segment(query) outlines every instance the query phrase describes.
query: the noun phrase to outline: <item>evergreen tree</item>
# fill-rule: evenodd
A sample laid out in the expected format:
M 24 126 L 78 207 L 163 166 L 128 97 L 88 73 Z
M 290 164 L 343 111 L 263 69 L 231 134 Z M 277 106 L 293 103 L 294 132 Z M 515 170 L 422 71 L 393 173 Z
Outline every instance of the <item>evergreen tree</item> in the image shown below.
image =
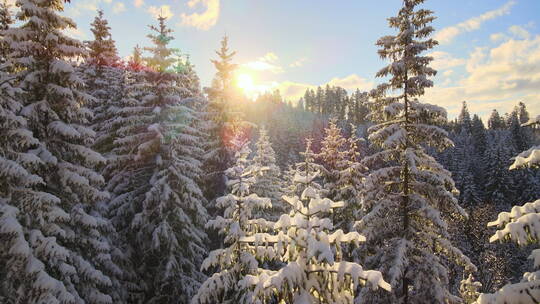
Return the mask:
M 227 247 L 212 251 L 203 264 L 203 269 L 214 268 L 218 271 L 205 281 L 191 302 L 195 304 L 204 303 L 252 303 L 246 297 L 246 293 L 238 284 L 246 275 L 251 274 L 258 268 L 258 263 L 254 256 L 254 253 L 246 249 L 246 245 L 240 241 L 242 237 L 250 236 L 257 232 L 264 231 L 273 226 L 273 222 L 253 218 L 254 212 L 258 209 L 271 207 L 271 202 L 269 198 L 261 197 L 256 194 L 251 193 L 251 187 L 256 183 L 257 165 L 253 166 L 248 158 L 251 151 L 245 142 L 236 154 L 236 165 L 225 171 L 229 178 L 228 185 L 230 193 L 217 199 L 216 204 L 218 208 L 224 209 L 223 217 L 219 216 L 215 219 L 208 222 L 207 227 L 218 229 L 220 234 L 224 236 L 224 243 Z
M 131 71 L 135 71 L 135 72 L 144 70 L 146 67 L 142 58 L 142 53 L 141 48 L 137 45 L 136 45 L 133 50 L 132 56 L 131 57 L 127 64 L 127 69 Z
M 118 113 L 121 127 L 117 130 L 119 137 L 115 140 L 114 159 L 107 168 L 111 173 L 110 189 L 114 196 L 109 211 L 117 230 L 124 234 L 125 244 L 134 264 L 139 278 L 138 287 L 144 290 L 143 303 L 187 303 L 195 293 L 204 277 L 199 268 L 206 252 L 205 245 L 206 235 L 203 228 L 207 218 L 205 200 L 200 187 L 202 173 L 201 166 L 202 147 L 201 114 L 197 110 L 201 102 L 200 93 L 178 86 L 185 75 L 169 72 L 170 52 L 165 50 L 172 37 L 163 17 L 158 17 L 159 26 L 150 28 L 156 33 L 149 36 L 156 47 L 146 48 L 152 52 L 151 63 L 153 70 L 143 70 L 141 79 L 129 90 Z
M 275 153 L 272 147 L 265 127 L 260 127 L 259 138 L 256 144 L 257 149 L 253 161 L 258 170 L 255 183 L 251 186 L 251 191 L 261 197 L 266 197 L 271 199 L 272 203 L 272 209 L 270 211 L 274 217 L 277 213 L 281 214 L 282 207 L 280 202 L 282 194 L 281 172 L 280 168 L 276 165 L 276 160 Z
M 529 122 L 530 116 L 526 108 L 526 106 L 523 102 L 519 102 L 517 110 L 520 124 L 525 124 Z
M 335 202 L 327 198 L 322 198 L 319 186 L 312 187 L 313 181 L 320 173 L 312 163 L 314 157 L 309 140 L 304 155 L 305 161 L 298 165 L 293 182 L 303 185 L 296 188 L 303 188 L 301 196 L 283 196 L 284 201 L 290 205 L 291 211 L 287 214 L 282 215 L 273 227 L 273 233 L 258 233 L 252 236 L 243 237 L 239 240 L 248 245 L 248 251 L 256 253 L 256 257 L 262 260 L 277 260 L 285 263 L 278 271 L 258 268 L 255 274 L 248 275 L 240 282 L 240 286 L 251 290 L 251 303 L 351 303 L 358 285 L 368 283 L 370 288 L 390 290 L 390 285 L 383 280 L 381 273 L 374 271 L 365 271 L 360 264 L 344 261 L 341 249 L 342 244 L 360 244 L 365 238 L 356 232 L 345 233 L 340 229 L 336 230 L 327 215 L 342 207 L 344 202 Z
M 333 220 L 336 226 L 346 231 L 350 231 L 361 207 L 360 198 L 361 187 L 363 175 L 362 172 L 362 167 L 357 160 L 359 153 L 357 149 L 358 140 L 354 135 L 347 139 L 343 137 L 341 129 L 336 124 L 336 120 L 331 120 L 329 126 L 325 130 L 326 135 L 322 142 L 321 152 L 317 156 L 321 163 L 323 186 L 328 192 L 324 196 L 336 201 L 344 201 L 345 205 L 341 211 L 332 215 Z
M 504 212 L 500 213 L 496 221 L 490 222 L 487 226 L 495 226 L 500 229 L 490 238 L 490 242 L 501 241 L 511 241 L 521 245 L 538 244 L 540 232 L 540 199 L 533 202 L 526 203 L 522 206 L 516 206 L 512 208 L 511 212 Z M 540 249 L 534 249 L 529 257 L 534 261 L 534 271 L 525 273 L 521 281 L 522 282 L 506 285 L 498 291 L 492 294 L 482 294 L 478 299 L 476 303 L 480 304 L 501 303 L 518 303 L 529 304 L 537 303 L 540 296 L 540 290 L 537 288 L 540 283 L 540 273 L 539 269 L 540 253 Z M 523 152 L 516 157 L 514 163 L 510 166 L 510 170 L 522 168 L 540 168 L 540 146 L 537 146 Z M 540 115 L 538 121 L 532 121 L 531 124 L 540 124 Z
M 466 101 L 463 101 L 462 108 L 462 109 L 458 117 L 458 121 L 457 121 L 461 128 L 460 130 L 466 129 L 465 130 L 466 132 L 470 134 L 472 126 L 472 121 L 468 110 Z
M 10 10 L 10 6 L 7 1 L 8 0 L 3 0 L 0 4 L 0 64 L 4 64 L 7 60 L 10 50 L 10 46 L 5 41 L 3 37 L 4 36 L 3 31 L 8 30 L 13 23 L 13 21 Z
M 502 117 L 500 115 L 497 110 L 494 109 L 491 114 L 488 120 L 488 128 L 492 130 L 502 129 L 506 128 L 506 124 Z
M 221 40 L 221 49 L 215 52 L 220 59 L 212 61 L 217 71 L 211 87 L 207 89 L 209 104 L 207 108 L 209 124 L 207 128 L 209 142 L 206 148 L 207 153 L 205 157 L 205 169 L 207 176 L 206 185 L 206 194 L 207 198 L 212 199 L 223 194 L 225 187 L 225 178 L 224 171 L 230 166 L 231 158 L 231 153 L 229 150 L 230 142 L 236 132 L 236 119 L 238 119 L 232 111 L 231 104 L 231 100 L 233 97 L 232 89 L 233 73 L 237 66 L 232 60 L 236 52 L 230 50 L 228 44 L 228 37 L 226 36 Z
M 123 69 L 119 68 L 120 62 L 114 40 L 112 40 L 107 20 L 104 17 L 103 11 L 99 10 L 97 15 L 91 25 L 91 30 L 94 36 L 94 40 L 85 42 L 89 55 L 85 63 L 78 68 L 85 82 L 86 88 L 86 92 L 91 95 L 94 99 L 90 106 L 94 114 L 92 122 L 92 129 L 98 133 L 94 147 L 100 152 L 105 154 L 110 152 L 111 140 L 107 121 L 114 118 L 109 110 L 110 107 L 115 105 L 121 97 L 117 93 L 122 91 L 121 85 Z
M 512 145 L 508 145 L 509 140 L 508 131 L 493 134 L 487 153 L 486 174 L 489 178 L 486 182 L 485 189 L 489 202 L 498 206 L 504 205 L 517 194 L 514 192 L 511 174 L 507 169 L 510 164 L 510 160 L 513 154 L 515 154 Z
M 369 108 L 368 105 L 368 99 L 369 97 L 367 92 L 361 92 L 357 89 L 355 93 L 351 97 L 351 102 L 354 101 L 354 105 L 349 114 L 349 120 L 351 120 L 353 124 L 357 125 L 362 124 L 366 124 L 368 121 Z
M 475 153 L 471 135 L 470 134 L 470 129 L 467 129 L 466 125 L 461 125 L 460 127 L 461 131 L 454 141 L 455 147 L 451 150 L 454 155 L 454 162 L 455 160 L 453 176 L 456 186 L 460 191 L 460 193 L 458 201 L 461 206 L 470 206 L 480 202 L 481 198 L 480 193 L 475 182 L 475 172 L 476 160 L 474 157 Z
M 472 119 L 471 128 L 471 133 L 474 146 L 477 155 L 481 158 L 483 155 L 487 146 L 486 130 L 484 125 L 482 121 L 478 115 L 474 114 Z
M 176 60 L 173 56 L 178 50 L 168 46 L 170 42 L 173 38 L 170 34 L 174 31 L 165 25 L 167 18 L 160 15 L 158 18 L 158 26 L 152 25 L 149 26 L 153 33 L 146 36 L 153 42 L 154 46 L 150 47 L 145 47 L 144 49 L 153 55 L 150 57 L 145 57 L 144 60 L 147 66 L 157 72 L 165 72 L 171 70 Z
M 452 294 L 450 288 L 447 261 L 454 261 L 474 271 L 474 265 L 450 242 L 446 224 L 441 214 L 466 214 L 459 206 L 454 195 L 454 183 L 449 172 L 425 152 L 424 145 L 441 150 L 453 144 L 447 137 L 447 133 L 436 125 L 445 121 L 446 113 L 443 108 L 419 102 L 417 98 L 423 95 L 425 89 L 434 85 L 427 78 L 437 72 L 428 66 L 432 58 L 421 56 L 422 52 L 432 48 L 438 42 L 428 37 L 435 30 L 428 24 L 435 19 L 429 10 L 415 8 L 424 0 L 405 0 L 397 17 L 389 18 L 389 25 L 400 32 L 395 36 L 385 36 L 378 40 L 379 56 L 393 61 L 377 73 L 378 77 L 390 77 L 389 81 L 380 85 L 373 92 L 375 112 L 372 116 L 380 123 L 370 128 L 369 140 L 383 150 L 363 159 L 362 163 L 371 169 L 371 173 L 366 177 L 364 202 L 367 213 L 357 225 L 367 239 L 364 259 L 367 266 L 380 270 L 392 286 L 392 293 L 375 293 L 365 288 L 357 299 L 363 303 L 446 303 L 457 303 L 461 301 L 459 297 Z M 389 91 L 393 91 L 391 96 L 385 95 Z
M 510 114 L 510 120 L 508 125 L 513 146 L 518 150 L 516 151 L 521 151 L 526 150 L 529 146 L 529 141 L 528 135 L 525 129 L 521 127 L 520 119 L 518 111 L 518 107 Z
M 21 9 L 17 16 L 21 25 L 4 31 L 4 39 L 14 50 L 9 56 L 22 91 L 19 99 L 23 107 L 20 113 L 25 117 L 28 132 L 15 135 L 20 138 L 33 134 L 35 140 L 27 139 L 19 144 L 21 149 L 30 148 L 27 153 L 18 154 L 19 164 L 32 174 L 26 182 L 26 186 L 2 213 L 2 233 L 10 238 L 12 248 L 7 251 L 10 275 L 7 281 L 10 299 L 18 303 L 123 303 L 122 288 L 116 280 L 122 273 L 111 259 L 111 248 L 107 236 L 109 226 L 107 221 L 98 215 L 96 203 L 108 199 L 108 194 L 100 190 L 104 178 L 92 169 L 104 161 L 103 157 L 89 148 L 95 133 L 86 127 L 92 114 L 85 106 L 91 98 L 82 91 L 83 85 L 68 60 L 84 55 L 83 43 L 62 34 L 64 29 L 76 27 L 72 20 L 58 15 L 63 9 L 63 1 L 18 0 L 16 5 Z M 22 126 L 25 122 L 21 120 L 14 127 Z

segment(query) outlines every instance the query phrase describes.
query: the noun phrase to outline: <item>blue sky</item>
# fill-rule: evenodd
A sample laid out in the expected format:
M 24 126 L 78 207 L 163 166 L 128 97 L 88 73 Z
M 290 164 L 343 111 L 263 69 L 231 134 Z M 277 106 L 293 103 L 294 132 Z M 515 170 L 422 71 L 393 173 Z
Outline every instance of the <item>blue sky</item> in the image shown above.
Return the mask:
M 367 91 L 381 81 L 373 77 L 384 64 L 378 57 L 374 43 L 380 36 L 392 33 L 385 19 L 396 14 L 402 2 L 398 0 L 368 1 L 364 0 L 176 0 L 169 1 L 150 0 L 72 0 L 72 4 L 67 5 L 65 13 L 76 21 L 79 28 L 70 34 L 81 39 L 91 39 L 89 24 L 94 17 L 96 8 L 102 8 L 112 28 L 112 34 L 122 56 L 128 56 L 135 44 L 149 45 L 147 25 L 155 23 L 154 17 L 160 12 L 170 16 L 169 23 L 176 33 L 172 45 L 189 54 L 204 85 L 209 84 L 215 71 L 210 62 L 222 36 L 228 34 L 232 48 L 237 51 L 236 62 L 240 64 L 239 74 L 249 75 L 253 80 L 252 93 L 267 89 L 279 88 L 285 97 L 295 100 L 309 87 L 330 83 L 350 89 L 358 87 Z M 532 114 L 540 115 L 540 0 L 429 0 L 422 6 L 434 10 L 437 18 L 433 25 L 437 31 L 435 37 L 442 43 L 431 52 L 435 59 L 434 66 L 440 72 L 435 79 L 435 87 L 428 90 L 424 101 L 445 106 L 451 117 L 456 115 L 463 100 L 467 100 L 472 111 L 486 117 L 494 107 L 503 112 L 510 111 L 518 101 L 524 101 Z

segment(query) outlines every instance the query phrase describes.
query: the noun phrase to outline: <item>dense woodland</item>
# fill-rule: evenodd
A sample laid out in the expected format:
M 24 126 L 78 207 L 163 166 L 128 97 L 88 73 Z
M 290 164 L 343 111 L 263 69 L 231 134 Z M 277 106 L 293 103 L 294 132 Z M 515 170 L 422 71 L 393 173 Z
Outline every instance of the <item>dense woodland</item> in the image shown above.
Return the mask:
M 63 0 L 16 0 L 16 9 L 0 3 L 0 274 L 0 303 L 102 303 L 479 303 L 540 303 L 540 252 L 538 246 L 540 231 L 540 117 L 532 117 L 520 101 L 511 113 L 493 112 L 486 123 L 468 110 L 465 100 L 459 117 L 449 120 L 445 109 L 421 98 L 437 72 L 429 66 L 432 58 L 424 54 L 438 44 L 432 38 L 434 13 L 421 7 L 424 0 L 404 0 L 396 16 L 387 20 L 395 34 L 378 39 L 378 54 L 388 62 L 375 76 L 381 83 L 369 93 L 328 86 L 306 91 L 301 100 L 285 101 L 276 90 L 250 100 L 234 86 L 235 53 L 224 36 L 212 61 L 217 71 L 210 87 L 202 89 L 196 72 L 187 55 L 169 46 L 175 35 L 163 16 L 148 28 L 148 40 L 135 47 L 127 63 L 119 57 L 106 17 L 100 10 L 91 25 L 94 40 L 82 42 L 67 36 L 64 31 L 77 25 L 63 14 Z

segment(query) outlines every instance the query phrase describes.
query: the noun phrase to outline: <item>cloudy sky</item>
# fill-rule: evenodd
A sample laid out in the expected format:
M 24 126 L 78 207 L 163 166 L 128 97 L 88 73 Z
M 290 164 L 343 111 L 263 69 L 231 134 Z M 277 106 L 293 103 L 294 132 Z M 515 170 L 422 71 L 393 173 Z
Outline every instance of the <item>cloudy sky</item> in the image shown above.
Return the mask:
M 385 18 L 396 14 L 401 4 L 399 0 L 369 1 L 365 0 L 101 0 L 72 0 L 64 12 L 76 21 L 80 28 L 70 34 L 84 40 L 92 38 L 88 27 L 98 7 L 104 10 L 112 28 L 112 33 L 122 56 L 129 55 L 134 45 L 149 45 L 147 24 L 153 24 L 160 13 L 169 17 L 169 23 L 176 33 L 172 45 L 190 55 L 203 84 L 209 84 L 214 73 L 210 59 L 215 57 L 214 50 L 218 48 L 221 37 L 227 33 L 232 48 L 237 51 L 236 62 L 242 65 L 239 72 L 252 78 L 251 90 L 279 88 L 285 97 L 295 100 L 309 87 L 330 83 L 349 89 L 370 89 L 380 81 L 373 76 L 385 63 L 378 58 L 374 43 L 380 36 L 391 33 Z M 486 117 L 494 107 L 503 112 L 510 111 L 518 101 L 524 101 L 533 114 L 540 114 L 540 0 L 427 0 L 424 7 L 434 10 L 438 18 L 433 24 L 437 31 L 435 37 L 441 44 L 430 53 L 435 59 L 433 66 L 439 71 L 434 87 L 427 92 L 425 101 L 442 105 L 447 108 L 451 117 L 456 115 L 463 100 L 467 100 L 472 111 Z

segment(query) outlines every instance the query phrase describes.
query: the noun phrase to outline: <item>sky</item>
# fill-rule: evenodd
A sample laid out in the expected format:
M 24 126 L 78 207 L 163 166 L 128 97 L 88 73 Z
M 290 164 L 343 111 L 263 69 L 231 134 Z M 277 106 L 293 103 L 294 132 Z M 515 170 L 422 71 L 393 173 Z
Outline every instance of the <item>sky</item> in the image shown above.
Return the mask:
M 214 51 L 219 48 L 221 37 L 229 35 L 231 49 L 237 51 L 234 61 L 239 64 L 238 76 L 250 94 L 270 89 L 279 89 L 286 99 L 296 101 L 307 88 L 328 84 L 341 86 L 349 90 L 369 90 L 381 82 L 374 74 L 386 64 L 378 57 L 375 43 L 381 36 L 395 33 L 388 27 L 387 18 L 396 14 L 402 2 L 397 0 L 368 1 L 364 0 L 100 0 L 73 0 L 65 7 L 65 14 L 76 21 L 78 28 L 69 34 L 84 41 L 92 38 L 89 28 L 98 8 L 103 9 L 111 27 L 121 56 L 128 56 L 135 45 L 150 46 L 148 24 L 156 24 L 156 18 L 160 13 L 167 17 L 175 38 L 170 44 L 190 56 L 203 85 L 209 85 L 215 72 L 210 60 L 216 57 Z M 540 115 L 540 0 L 428 0 L 421 6 L 433 10 L 437 18 L 432 24 L 436 31 L 434 36 L 441 44 L 428 52 L 435 59 L 431 65 L 438 71 L 433 88 L 428 89 L 422 101 L 444 106 L 452 118 L 458 114 L 463 101 L 467 101 L 471 112 L 479 114 L 485 119 L 494 108 L 502 113 L 511 111 L 518 101 L 524 101 L 532 115 Z

